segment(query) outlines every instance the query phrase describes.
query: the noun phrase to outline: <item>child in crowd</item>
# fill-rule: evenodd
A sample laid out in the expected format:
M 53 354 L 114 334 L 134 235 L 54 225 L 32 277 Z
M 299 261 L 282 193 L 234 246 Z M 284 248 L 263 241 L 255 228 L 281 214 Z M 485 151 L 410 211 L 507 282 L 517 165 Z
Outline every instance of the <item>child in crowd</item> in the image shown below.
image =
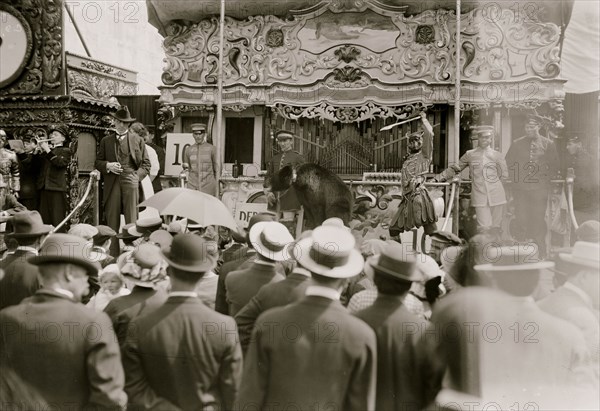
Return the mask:
M 131 291 L 124 287 L 124 281 L 121 275 L 117 264 L 110 264 L 104 269 L 100 275 L 100 282 L 101 288 L 99 292 L 91 298 L 87 305 L 89 307 L 102 312 L 104 309 L 112 299 L 129 294 Z

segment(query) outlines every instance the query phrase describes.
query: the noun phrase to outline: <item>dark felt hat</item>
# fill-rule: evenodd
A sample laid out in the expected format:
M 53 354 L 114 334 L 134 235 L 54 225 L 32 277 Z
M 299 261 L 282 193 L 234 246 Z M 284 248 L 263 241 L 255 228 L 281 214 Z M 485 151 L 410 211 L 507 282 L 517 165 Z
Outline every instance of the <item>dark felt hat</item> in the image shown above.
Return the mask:
M 162 250 L 162 254 L 164 258 L 170 266 L 183 271 L 190 272 L 204 272 L 212 270 L 216 265 L 217 259 L 210 249 L 211 245 L 201 237 L 190 233 L 176 235 L 173 240 L 169 249 Z
M 31 264 L 40 265 L 47 263 L 69 263 L 78 265 L 86 269 L 89 276 L 96 276 L 100 268 L 100 264 L 89 256 L 91 250 L 87 241 L 80 237 L 73 235 L 60 233 L 51 235 L 46 239 L 41 248 L 38 256 L 30 257 L 28 260 Z
M 136 119 L 131 117 L 129 110 L 127 106 L 123 106 L 117 110 L 112 116 L 116 119 L 126 123 L 131 123 L 136 121 Z
M 134 223 L 130 223 L 123 226 L 120 233 L 115 236 L 119 239 L 127 240 L 126 239 L 138 238 L 142 236 L 129 233 L 129 229 L 133 227 L 135 228 L 135 224 Z
M 93 239 L 95 243 L 103 243 L 109 239 L 117 235 L 117 233 L 111 228 L 105 225 L 99 225 L 95 227 L 98 231 L 99 232 L 95 235 L 94 235 Z
M 390 276 L 396 279 L 406 281 L 421 281 L 423 278 L 421 271 L 417 270 L 416 259 L 407 249 L 400 244 L 388 244 L 386 248 L 380 254 L 369 258 L 368 263 L 375 272 Z
M 44 224 L 40 214 L 36 211 L 30 211 L 28 210 L 15 213 L 8 221 L 13 230 L 12 232 L 5 232 L 6 237 L 21 238 L 36 237 L 50 233 L 54 226 Z

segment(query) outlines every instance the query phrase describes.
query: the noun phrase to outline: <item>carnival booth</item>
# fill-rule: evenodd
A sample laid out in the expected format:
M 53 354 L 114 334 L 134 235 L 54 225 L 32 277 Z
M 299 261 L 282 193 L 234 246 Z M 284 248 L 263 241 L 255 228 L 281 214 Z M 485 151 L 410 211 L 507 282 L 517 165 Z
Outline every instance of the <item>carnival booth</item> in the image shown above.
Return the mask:
M 261 202 L 263 179 L 261 172 L 278 151 L 273 134 L 282 127 L 295 132 L 294 149 L 311 162 L 319 163 L 341 176 L 353 189 L 365 221 L 386 224 L 401 193 L 398 173 L 407 148 L 406 136 L 417 129 L 419 122 L 409 122 L 381 131 L 385 127 L 425 111 L 434 130 L 431 172 L 439 172 L 470 148 L 470 127 L 482 124 L 493 125 L 496 132 L 493 147 L 505 153 L 513 140 L 521 136 L 526 115 L 534 112 L 545 118 L 544 133 L 551 138 L 560 133 L 564 81 L 559 71 L 561 27 L 565 22 L 564 7 L 540 1 L 524 5 L 481 2 L 463 4 L 458 20 L 454 2 L 439 2 L 426 8 L 419 2 L 372 1 L 272 2 L 225 1 L 223 28 L 219 18 L 219 1 L 203 2 L 204 8 L 187 1 L 147 0 L 150 21 L 164 35 L 165 63 L 161 101 L 172 108 L 176 121 L 175 132 L 167 142 L 167 152 L 171 151 L 170 174 L 177 177 L 182 148 L 190 142 L 190 124 L 199 121 L 208 122 L 223 165 L 220 184 L 222 200 L 232 208 L 250 209 L 244 203 Z M 232 165 L 241 163 L 244 173 L 233 178 Z M 459 191 L 468 198 L 468 184 L 462 183 Z M 222 105 L 222 122 L 216 121 Z
M 135 72 L 86 57 L 65 52 L 64 19 L 67 11 L 62 1 L 40 0 L 35 2 L 8 1 L 0 3 L 0 22 L 2 37 L 0 48 L 0 128 L 6 131 L 11 148 L 19 150 L 25 140 L 32 140 L 37 144 L 49 141 L 49 131 L 59 125 L 66 135 L 71 156 L 67 169 L 67 209 L 70 217 L 62 224 L 71 224 L 82 222 L 98 225 L 98 211 L 97 174 L 93 174 L 97 145 L 108 129 L 112 127 L 110 116 L 119 106 L 114 96 L 135 94 L 137 87 Z M 27 170 L 21 170 L 21 178 L 27 177 Z

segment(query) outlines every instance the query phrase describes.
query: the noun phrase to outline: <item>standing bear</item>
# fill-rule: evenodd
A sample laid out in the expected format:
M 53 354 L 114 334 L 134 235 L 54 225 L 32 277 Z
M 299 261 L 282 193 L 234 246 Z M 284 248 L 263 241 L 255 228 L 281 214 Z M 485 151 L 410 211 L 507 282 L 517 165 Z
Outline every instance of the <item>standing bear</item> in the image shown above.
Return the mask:
M 351 218 L 354 200 L 352 192 L 338 176 L 325 168 L 313 163 L 305 163 L 294 167 L 289 165 L 282 168 L 272 177 L 272 191 L 283 191 L 293 186 L 300 204 L 304 207 L 305 229 L 312 229 L 320 225 L 328 218 L 339 217 L 347 226 Z

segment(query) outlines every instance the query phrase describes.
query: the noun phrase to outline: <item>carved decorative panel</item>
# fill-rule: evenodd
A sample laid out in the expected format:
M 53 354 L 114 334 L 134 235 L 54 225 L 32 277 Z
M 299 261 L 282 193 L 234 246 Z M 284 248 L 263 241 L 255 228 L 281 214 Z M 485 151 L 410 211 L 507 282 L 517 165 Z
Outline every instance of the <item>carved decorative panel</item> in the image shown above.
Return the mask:
M 449 95 L 436 95 L 438 89 L 453 86 L 457 52 L 455 41 L 455 11 L 442 9 L 428 10 L 415 15 L 405 15 L 402 8 L 386 7 L 375 1 L 360 1 L 350 2 L 324 1 L 310 9 L 290 12 L 293 18 L 285 19 L 270 15 L 251 16 L 241 21 L 226 16 L 223 75 L 224 87 L 224 104 L 255 104 L 274 105 L 278 103 L 306 106 L 327 101 L 344 101 L 343 105 L 359 105 L 367 103 L 365 95 L 378 104 L 390 104 L 389 92 L 398 92 L 398 87 L 415 87 L 415 82 L 420 82 L 433 91 L 431 99 L 422 95 L 417 98 L 433 103 L 449 100 Z M 485 85 L 494 82 L 514 84 L 529 80 L 556 79 L 559 73 L 559 46 L 560 28 L 554 23 L 520 19 L 512 9 L 498 9 L 491 19 L 489 6 L 476 8 L 461 16 L 461 44 L 458 50 L 461 75 L 466 82 Z M 207 86 L 216 85 L 218 68 L 219 41 L 219 23 L 216 17 L 194 23 L 171 22 L 166 31 L 163 101 L 170 103 L 181 103 L 195 94 L 200 100 L 198 104 L 214 104 L 216 91 Z M 417 101 L 402 95 L 396 98 L 396 105 Z M 486 95 L 478 94 L 474 103 L 483 103 Z M 535 98 L 523 94 L 518 101 Z M 544 89 L 555 87 L 547 82 L 542 84 Z M 502 96 L 501 103 L 509 97 Z

